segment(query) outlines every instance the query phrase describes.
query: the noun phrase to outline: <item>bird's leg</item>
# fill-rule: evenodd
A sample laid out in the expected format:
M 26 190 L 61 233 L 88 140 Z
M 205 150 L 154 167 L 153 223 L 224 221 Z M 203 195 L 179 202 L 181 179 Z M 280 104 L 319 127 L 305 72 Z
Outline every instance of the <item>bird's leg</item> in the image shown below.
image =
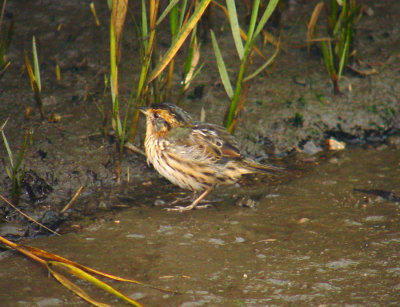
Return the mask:
M 181 206 L 177 206 L 173 208 L 167 208 L 168 211 L 177 211 L 181 212 L 191 210 L 195 208 L 211 191 L 213 187 L 209 187 L 198 197 L 189 205 L 185 207 Z M 201 207 L 204 208 L 208 206 L 206 205 Z M 199 206 L 198 208 L 200 208 Z

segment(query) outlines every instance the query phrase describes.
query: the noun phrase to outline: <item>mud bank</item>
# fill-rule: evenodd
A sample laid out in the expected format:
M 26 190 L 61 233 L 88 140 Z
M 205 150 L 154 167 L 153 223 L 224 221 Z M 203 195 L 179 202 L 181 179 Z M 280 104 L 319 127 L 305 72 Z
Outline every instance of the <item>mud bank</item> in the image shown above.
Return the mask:
M 102 119 L 97 107 L 102 105 L 102 94 L 104 87 L 104 75 L 108 70 L 108 9 L 103 2 L 96 3 L 101 26 L 95 25 L 87 3 L 80 1 L 49 1 L 33 2 L 17 1 L 8 3 L 6 17 L 15 17 L 15 32 L 8 55 L 13 63 L 0 81 L 0 122 L 8 121 L 5 132 L 13 150 L 17 152 L 26 129 L 33 128 L 32 142 L 27 149 L 24 165 L 28 172 L 21 197 L 20 209 L 55 228 L 75 218 L 91 221 L 97 212 L 117 206 L 120 200 L 111 201 L 110 194 L 120 194 L 120 198 L 132 199 L 131 206 L 135 206 L 137 199 L 156 198 L 154 191 L 166 193 L 179 191 L 148 168 L 143 157 L 128 152 L 123 165 L 123 185 L 117 185 L 113 177 L 113 139 L 101 137 Z M 305 24 L 316 2 L 308 3 L 297 2 L 283 13 L 281 36 L 282 50 L 269 74 L 255 79 L 250 88 L 246 104 L 235 133 L 248 153 L 262 160 L 285 157 L 288 153 L 299 152 L 299 156 L 293 155 L 294 164 L 302 164 L 304 154 L 312 156 L 322 150 L 324 140 L 330 136 L 350 142 L 385 142 L 392 135 L 391 143 L 395 146 L 400 125 L 400 64 L 398 52 L 400 45 L 400 30 L 398 23 L 400 12 L 400 2 L 388 1 L 364 1 L 373 11 L 372 16 L 364 16 L 358 25 L 356 47 L 360 59 L 378 72 L 363 78 L 355 75 L 347 75 L 342 84 L 344 90 L 342 95 L 333 95 L 331 85 L 319 55 L 307 52 L 305 41 Z M 206 65 L 192 87 L 203 86 L 203 95 L 193 100 L 191 90 L 183 103 L 184 107 L 198 118 L 204 106 L 207 121 L 221 124 L 228 101 L 219 80 L 211 45 L 207 42 L 202 45 L 201 60 Z M 40 122 L 26 73 L 21 71 L 24 50 L 30 50 L 32 35 L 37 39 L 42 78 L 44 105 L 47 114 L 59 114 L 62 120 L 57 123 Z M 126 101 L 138 76 L 138 54 L 133 25 L 129 21 L 125 33 L 123 59 L 121 67 L 121 100 Z M 36 235 L 38 230 L 3 202 L 0 206 L 0 219 L 5 223 L 0 233 L 18 237 Z M 218 39 L 226 61 L 234 70 L 238 62 L 235 54 L 230 32 L 223 22 L 215 18 Z M 58 213 L 81 186 L 85 186 L 81 198 L 65 216 Z M 10 183 L 2 163 L 0 167 L 0 193 L 10 197 Z M 61 67 L 61 81 L 56 80 L 54 70 L 56 63 Z M 142 123 L 135 143 L 140 146 L 143 130 Z M 7 162 L 5 147 L 0 146 L 1 157 Z M 27 120 L 25 113 L 28 106 L 33 111 Z M 254 58 L 254 67 L 261 63 L 259 59 Z M 273 48 L 267 49 L 264 54 L 272 54 Z M 130 183 L 126 183 L 129 168 Z

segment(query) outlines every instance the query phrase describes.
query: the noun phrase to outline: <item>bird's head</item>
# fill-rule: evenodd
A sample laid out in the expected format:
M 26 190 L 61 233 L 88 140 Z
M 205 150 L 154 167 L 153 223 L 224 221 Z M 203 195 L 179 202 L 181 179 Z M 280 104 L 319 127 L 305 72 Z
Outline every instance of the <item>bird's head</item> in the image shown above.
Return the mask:
M 137 108 L 146 116 L 146 127 L 147 133 L 151 133 L 160 136 L 165 135 L 169 131 L 174 128 L 179 127 L 185 127 L 189 126 L 193 124 L 193 120 L 189 114 L 182 109 L 173 104 L 167 103 L 162 103 L 158 104 L 154 104 L 148 107 L 141 107 Z

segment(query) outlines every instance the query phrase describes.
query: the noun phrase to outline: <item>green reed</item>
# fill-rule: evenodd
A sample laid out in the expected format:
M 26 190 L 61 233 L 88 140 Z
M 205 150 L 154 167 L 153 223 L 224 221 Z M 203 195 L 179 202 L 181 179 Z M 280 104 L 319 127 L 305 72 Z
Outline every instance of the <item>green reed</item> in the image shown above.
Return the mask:
M 4 132 L 4 129 L 7 123 L 8 119 L 7 119 L 0 128 L 0 130 L 3 140 L 4 145 L 7 152 L 8 159 L 8 163 L 3 160 L 4 166 L 7 174 L 10 179 L 12 184 L 11 189 L 11 194 L 12 202 L 16 205 L 18 204 L 21 191 L 22 182 L 25 174 L 25 171 L 23 163 L 24 159 L 24 156 L 28 142 L 33 132 L 32 129 L 25 131 L 24 137 L 21 146 L 15 158 Z
M 24 53 L 25 64 L 28 74 L 30 82 L 31 88 L 33 92 L 36 103 L 40 113 L 41 119 L 44 120 L 45 116 L 43 106 L 41 91 L 42 87 L 41 86 L 40 69 L 36 44 L 36 40 L 33 35 L 32 42 L 32 54 L 33 68 L 28 56 L 27 52 Z
M 361 10 L 362 6 L 357 4 L 356 0 L 330 0 L 330 6 L 323 2 L 318 3 L 314 10 L 308 25 L 308 29 L 307 40 L 309 44 L 313 42 L 320 42 L 321 49 L 324 62 L 327 71 L 332 81 L 335 94 L 341 93 L 339 82 L 349 62 L 350 56 L 355 53 L 353 45 L 354 39 L 354 27 L 361 17 Z M 317 38 L 318 32 L 316 25 L 318 18 L 323 7 L 325 7 L 327 17 L 326 26 L 326 33 L 327 37 Z
M 230 102 L 225 118 L 225 126 L 231 134 L 235 126 L 238 115 L 243 106 L 245 97 L 249 86 L 249 81 L 255 77 L 269 65 L 272 63 L 279 49 L 277 46 L 276 52 L 257 69 L 253 73 L 247 74 L 251 57 L 252 59 L 255 42 L 274 10 L 279 0 L 270 0 L 266 8 L 258 20 L 258 16 L 260 5 L 260 0 L 255 0 L 253 3 L 248 29 L 246 34 L 243 33 L 240 27 L 236 9 L 236 5 L 234 0 L 226 0 L 228 16 L 231 30 L 236 49 L 240 62 L 239 69 L 238 67 L 234 88 L 232 85 L 219 47 L 215 35 L 213 31 L 211 31 L 212 42 L 219 72 L 224 88 Z

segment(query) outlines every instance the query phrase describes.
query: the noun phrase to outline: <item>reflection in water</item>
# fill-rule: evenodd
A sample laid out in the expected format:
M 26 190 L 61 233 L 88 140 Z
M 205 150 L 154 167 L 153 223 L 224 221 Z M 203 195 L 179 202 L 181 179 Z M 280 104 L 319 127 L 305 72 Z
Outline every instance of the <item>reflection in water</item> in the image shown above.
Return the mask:
M 399 204 L 376 195 L 356 192 L 352 189 L 382 190 L 400 194 L 400 153 L 392 149 L 374 150 L 356 149 L 339 153 L 301 177 L 273 187 L 243 187 L 240 192 L 259 199 L 254 208 L 245 208 L 232 204 L 230 192 L 222 189 L 211 195 L 223 198 L 213 208 L 183 213 L 166 212 L 157 207 L 134 208 L 119 212 L 79 233 L 65 235 L 61 238 L 44 238 L 30 241 L 29 244 L 55 252 L 78 262 L 110 273 L 185 292 L 181 295 L 172 295 L 133 285 L 112 283 L 125 293 L 149 306 L 200 306 L 206 304 L 213 306 L 236 306 L 293 305 L 297 306 L 344 305 L 394 306 L 400 304 L 400 237 Z M 28 260 L 11 252 L 5 252 L 0 262 L 1 289 L 0 298 L 4 306 L 62 306 L 66 304 L 87 305 L 45 275 L 45 270 Z M 88 290 L 113 305 L 123 304 L 88 286 Z

